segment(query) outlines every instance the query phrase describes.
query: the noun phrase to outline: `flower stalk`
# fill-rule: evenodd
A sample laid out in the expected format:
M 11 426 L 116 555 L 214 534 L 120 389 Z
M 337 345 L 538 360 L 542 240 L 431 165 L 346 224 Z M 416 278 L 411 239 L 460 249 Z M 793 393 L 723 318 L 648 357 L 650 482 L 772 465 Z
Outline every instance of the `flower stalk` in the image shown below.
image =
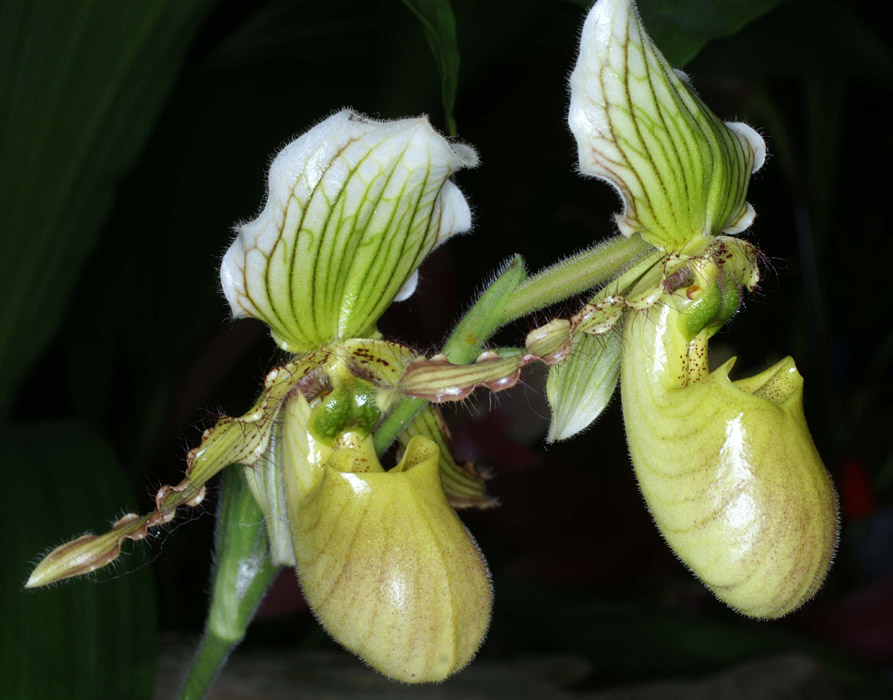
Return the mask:
M 262 512 L 239 470 L 230 469 L 225 472 L 221 501 L 219 506 L 215 540 L 215 565 L 209 611 L 203 636 L 189 671 L 179 691 L 179 700 L 198 700 L 206 694 L 232 650 L 241 642 L 258 606 L 280 569 L 272 560 Z
M 524 280 L 505 304 L 501 319 L 503 325 L 553 304 L 573 297 L 611 280 L 642 256 L 654 249 L 649 243 L 639 236 L 629 237 L 617 236 L 559 262 Z

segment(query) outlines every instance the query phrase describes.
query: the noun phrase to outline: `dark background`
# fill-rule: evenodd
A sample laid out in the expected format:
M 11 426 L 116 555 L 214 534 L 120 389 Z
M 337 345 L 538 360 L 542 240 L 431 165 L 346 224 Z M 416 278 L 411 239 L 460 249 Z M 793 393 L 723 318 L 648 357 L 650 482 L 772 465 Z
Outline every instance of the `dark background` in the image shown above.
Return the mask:
M 10 697 L 151 697 L 160 630 L 164 642 L 193 641 L 205 618 L 216 494 L 147 543 L 130 544 L 112 571 L 43 591 L 23 592 L 20 587 L 41 552 L 89 529 L 99 531 L 126 511 L 146 511 L 159 484 L 179 482 L 186 452 L 221 412 L 238 416 L 252 403 L 264 372 L 283 359 L 258 321 L 230 322 L 216 272 L 235 222 L 253 217 L 262 202 L 268 159 L 290 139 L 342 105 L 383 119 L 426 112 L 445 130 L 438 68 L 417 18 L 398 0 L 306 2 L 278 0 L 82 4 L 4 0 L 0 4 L 0 215 L 0 374 L 0 466 L 4 477 L 1 694 Z M 759 216 L 748 234 L 771 259 L 760 286 L 713 348 L 740 356 L 739 371 L 750 374 L 791 353 L 805 378 L 806 418 L 841 495 L 843 531 L 836 562 L 823 591 L 801 611 L 775 624 L 747 621 L 723 607 L 677 562 L 649 520 L 630 469 L 617 403 L 587 433 L 566 444 L 543 445 L 548 416 L 541 373 L 532 370 L 513 391 L 446 409 L 459 455 L 494 472 L 490 487 L 502 507 L 464 518 L 490 560 L 497 603 L 489 638 L 475 663 L 510 664 L 529 657 L 572 654 L 584 664 L 564 685 L 572 693 L 668 678 L 703 678 L 756 659 L 799 649 L 845 697 L 884 697 L 893 676 L 893 473 L 889 283 L 892 252 L 889 219 L 893 56 L 881 5 L 868 2 L 703 2 L 642 3 L 646 24 L 677 65 L 684 60 L 698 90 L 721 118 L 745 120 L 764 133 L 771 157 L 752 182 L 749 198 Z M 460 69 L 455 111 L 459 137 L 479 148 L 483 165 L 456 178 L 476 212 L 474 233 L 452 240 L 424 263 L 417 295 L 390 310 L 380 325 L 385 334 L 431 353 L 504 259 L 519 252 L 532 272 L 609 235 L 619 203 L 609 187 L 575 174 L 575 143 L 566 127 L 567 83 L 585 7 L 557 0 L 454 0 Z M 303 604 L 290 574 L 278 581 L 244 643 L 247 650 L 334 650 Z M 495 342 L 516 345 L 548 312 L 503 330 Z M 570 315 L 576 301 L 550 311 Z

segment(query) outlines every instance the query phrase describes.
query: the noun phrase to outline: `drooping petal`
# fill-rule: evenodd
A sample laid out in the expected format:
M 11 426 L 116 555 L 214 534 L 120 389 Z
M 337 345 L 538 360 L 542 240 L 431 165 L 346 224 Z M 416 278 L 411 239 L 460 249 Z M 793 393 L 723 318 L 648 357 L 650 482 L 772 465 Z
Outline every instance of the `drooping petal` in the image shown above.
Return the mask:
M 606 180 L 617 189 L 624 202 L 624 212 L 616 218 L 621 231 L 628 236 L 636 232 L 661 249 L 678 251 L 701 236 L 740 232 L 749 226 L 755 213 L 745 199 L 750 174 L 759 168 L 765 157 L 765 145 L 758 133 L 744 123 L 722 123 L 704 104 L 688 84 L 670 66 L 648 36 L 632 0 L 599 0 L 590 12 L 583 27 L 578 59 L 570 80 L 571 96 L 568 124 L 577 141 L 580 172 Z
M 299 382 L 313 373 L 330 353 L 320 351 L 273 370 L 266 377 L 263 393 L 251 410 L 238 418 L 222 416 L 212 429 L 205 431 L 201 444 L 187 454 L 187 473 L 177 486 L 164 485 L 157 491 L 154 511 L 144 515 L 126 514 L 114 523 L 111 530 L 100 535 L 85 535 L 55 549 L 43 558 L 31 575 L 25 587 L 38 587 L 90 572 L 107 565 L 119 557 L 124 539 L 143 540 L 151 530 L 170 522 L 180 506 L 196 506 L 205 498 L 205 483 L 227 466 L 239 463 L 249 468 L 263 459 L 275 431 L 277 416 L 286 397 Z M 248 483 L 269 519 L 271 505 L 263 499 L 267 488 L 263 482 L 271 477 L 275 478 L 275 472 L 266 465 L 256 474 L 252 474 Z M 270 527 L 271 539 L 276 537 L 276 528 Z M 274 555 L 278 551 L 274 541 Z
M 452 234 L 470 230 L 471 212 L 461 191 L 448 179 L 456 170 L 477 165 L 477 156 L 471 147 L 450 143 L 434 131 L 425 117 L 380 123 L 346 109 L 326 119 L 279 152 L 270 169 L 266 205 L 257 219 L 238 227 L 238 235 L 224 257 L 220 272 L 223 291 L 236 317 L 252 316 L 268 323 L 279 346 L 290 352 L 307 352 L 330 341 L 370 335 L 378 318 L 395 299 L 404 299 L 412 293 L 417 268 L 428 253 Z

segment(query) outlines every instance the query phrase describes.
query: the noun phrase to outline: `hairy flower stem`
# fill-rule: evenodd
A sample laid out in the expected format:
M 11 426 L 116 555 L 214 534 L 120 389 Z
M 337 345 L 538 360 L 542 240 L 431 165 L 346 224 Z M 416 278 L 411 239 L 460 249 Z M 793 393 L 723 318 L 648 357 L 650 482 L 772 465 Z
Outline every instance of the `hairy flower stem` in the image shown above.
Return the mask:
M 607 282 L 638 258 L 649 251 L 654 250 L 652 246 L 637 234 L 629 238 L 618 236 L 559 262 L 541 271 L 521 283 L 505 304 L 500 325 L 504 325 L 523 316 Z
M 216 566 L 213 578 L 211 602 L 205 630 L 188 675 L 180 689 L 179 700 L 195 700 L 204 697 L 231 652 L 242 640 L 256 609 L 279 570 L 271 561 L 263 514 L 246 483 L 240 469 L 230 468 L 224 472 L 223 493 L 219 510 L 216 534 Z

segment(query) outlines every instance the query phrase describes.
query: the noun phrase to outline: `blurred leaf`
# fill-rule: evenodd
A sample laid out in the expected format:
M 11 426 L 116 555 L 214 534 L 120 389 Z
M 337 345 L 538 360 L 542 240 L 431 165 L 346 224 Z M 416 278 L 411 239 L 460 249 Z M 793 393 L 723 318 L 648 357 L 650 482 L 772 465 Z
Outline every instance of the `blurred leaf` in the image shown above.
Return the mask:
M 80 270 L 110 206 L 118 180 L 137 156 L 173 83 L 192 35 L 213 0 L 157 0 L 139 3 L 123 3 L 112 0 L 78 4 L 61 0 L 11 0 L 0 5 L 0 153 L 0 208 L 5 218 L 0 240 L 4 253 L 0 260 L 0 277 L 4 282 L 4 302 L 0 308 L 0 412 L 5 414 L 23 377 L 54 334 Z
M 436 62 L 441 81 L 442 98 L 446 121 L 450 135 L 456 135 L 456 126 L 453 114 L 458 81 L 460 59 L 458 49 L 455 20 L 452 7 L 449 0 L 403 0 L 404 4 L 409 7 L 423 25 L 426 37 Z
M 893 52 L 868 21 L 848 6 L 831 0 L 800 1 L 783 4 L 772 14 L 752 24 L 734 38 L 711 45 L 698 62 L 698 74 L 715 72 L 720 75 L 761 76 L 782 75 L 800 77 L 811 76 L 821 79 L 832 76 L 864 81 L 880 81 L 888 87 L 893 84 Z
M 82 579 L 48 589 L 25 592 L 22 587 L 39 552 L 90 527 L 100 530 L 133 499 L 128 483 L 123 479 L 111 449 L 100 437 L 72 423 L 0 428 L 0 458 L 4 467 L 6 498 L 0 519 L 4 532 L 15 534 L 3 538 L 0 555 L 3 564 L 0 591 L 4 616 L 0 631 L 0 696 L 11 698 L 152 698 L 157 645 L 155 594 L 150 568 L 135 569 L 144 556 L 128 561 L 129 573 L 111 579 L 107 574 L 99 580 Z
M 685 66 L 711 40 L 732 35 L 767 12 L 778 4 L 778 0 L 638 0 L 638 5 L 647 29 L 655 42 L 672 66 Z
M 732 35 L 777 5 L 780 0 L 637 0 L 637 5 L 648 33 L 672 66 L 683 67 L 711 40 Z M 594 4 L 591 0 L 572 0 L 587 9 Z

